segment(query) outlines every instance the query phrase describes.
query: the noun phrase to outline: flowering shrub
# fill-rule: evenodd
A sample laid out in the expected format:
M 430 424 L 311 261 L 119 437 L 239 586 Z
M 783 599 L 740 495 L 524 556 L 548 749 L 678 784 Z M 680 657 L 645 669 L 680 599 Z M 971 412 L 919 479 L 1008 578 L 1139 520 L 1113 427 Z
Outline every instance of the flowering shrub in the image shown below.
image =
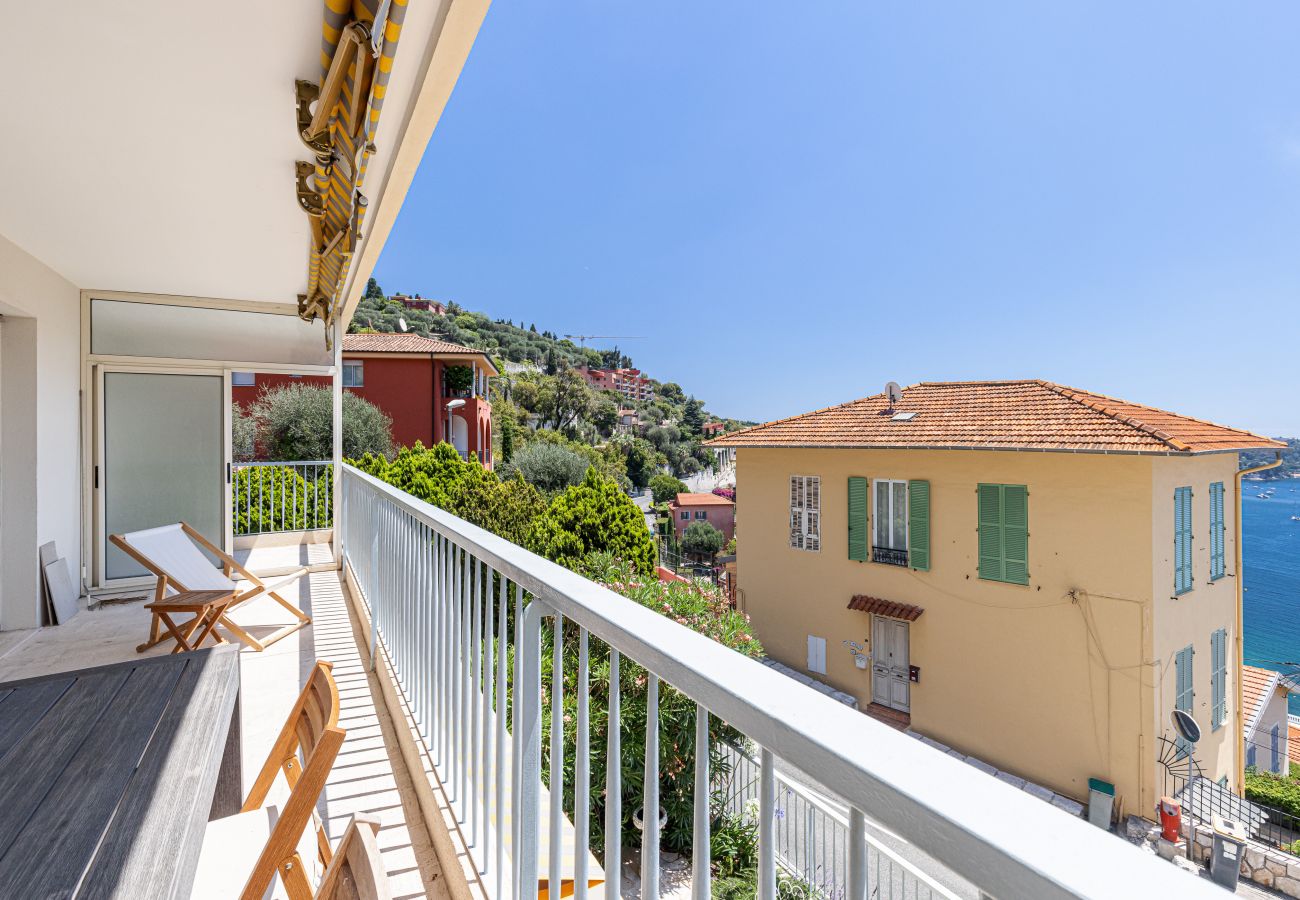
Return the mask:
M 734 488 L 722 487 L 715 487 L 712 491 L 713 494 L 723 497 L 734 502 L 736 498 L 736 491 Z

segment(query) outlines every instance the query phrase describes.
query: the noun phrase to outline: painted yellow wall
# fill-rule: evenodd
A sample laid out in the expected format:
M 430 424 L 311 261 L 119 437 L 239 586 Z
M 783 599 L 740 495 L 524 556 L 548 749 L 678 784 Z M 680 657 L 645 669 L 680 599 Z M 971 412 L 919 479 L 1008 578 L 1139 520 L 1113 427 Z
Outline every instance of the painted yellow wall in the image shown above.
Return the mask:
M 845 608 L 852 595 L 863 594 L 924 607 L 925 613 L 910 626 L 911 663 L 921 667 L 920 683 L 911 686 L 912 728 L 997 766 L 1076 798 L 1086 799 L 1088 777 L 1100 777 L 1117 784 L 1117 800 L 1130 812 L 1148 813 L 1156 795 L 1152 735 L 1157 717 L 1151 627 L 1167 627 L 1166 615 L 1152 623 L 1152 593 L 1157 577 L 1153 541 L 1163 536 L 1151 510 L 1156 461 L 1149 457 L 1020 452 L 775 449 L 742 448 L 738 453 L 739 585 L 758 634 L 771 656 L 805 671 L 808 635 L 827 639 L 827 682 L 870 703 L 870 671 L 858 670 L 843 640 L 870 643 L 870 616 Z M 928 573 L 848 559 L 846 485 L 848 477 L 930 480 L 932 567 Z M 981 482 L 1028 485 L 1030 585 L 1023 587 L 978 579 L 976 485 Z M 788 540 L 788 483 L 792 474 L 822 477 L 822 548 L 819 553 L 791 549 Z M 1208 700 L 1209 626 L 1186 622 L 1187 632 L 1203 632 L 1205 683 Z M 1232 629 L 1232 609 L 1214 602 L 1214 614 Z M 1235 455 L 1215 458 L 1231 469 Z
M 1176 691 L 1174 661 L 1177 651 L 1190 644 L 1194 648 L 1193 665 L 1194 715 L 1204 735 L 1195 753 L 1207 777 L 1216 780 L 1225 775 L 1236 782 L 1236 685 L 1241 660 L 1237 656 L 1236 594 L 1237 580 L 1234 563 L 1236 498 L 1234 494 L 1237 454 L 1218 454 L 1190 459 L 1154 458 L 1152 468 L 1153 513 L 1152 518 L 1153 573 L 1152 600 L 1154 680 L 1153 733 L 1173 738 L 1168 716 L 1174 707 Z M 1180 486 L 1192 487 L 1193 553 L 1193 590 L 1174 597 L 1174 489 Z M 1211 729 L 1211 633 L 1218 628 L 1227 629 L 1227 720 L 1219 730 Z M 1216 481 L 1224 482 L 1225 532 L 1225 578 L 1210 581 L 1210 523 L 1209 484 Z

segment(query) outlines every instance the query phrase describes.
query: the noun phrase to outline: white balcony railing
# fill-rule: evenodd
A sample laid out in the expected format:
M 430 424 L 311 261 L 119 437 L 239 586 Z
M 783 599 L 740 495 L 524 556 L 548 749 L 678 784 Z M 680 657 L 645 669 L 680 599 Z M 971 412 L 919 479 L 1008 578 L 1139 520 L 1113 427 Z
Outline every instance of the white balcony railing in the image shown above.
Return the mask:
M 231 489 L 234 533 L 239 536 L 326 529 L 332 527 L 332 483 L 333 463 L 329 459 L 267 462 L 242 462 L 233 464 Z
M 647 669 L 647 726 L 641 809 L 659 809 L 658 688 L 662 680 L 751 739 L 759 749 L 759 898 L 774 899 L 777 876 L 776 758 L 847 801 L 849 828 L 846 898 L 891 895 L 871 883 L 865 827 L 867 816 L 994 898 L 1149 897 L 1217 898 L 1220 889 L 794 681 L 591 581 L 345 465 L 343 473 L 343 551 L 376 626 L 371 630 L 394 669 L 468 846 L 483 890 L 490 897 L 535 897 L 541 884 L 574 880 L 574 897 L 585 898 L 592 789 L 589 783 L 588 636 L 610 647 L 611 686 L 621 657 Z M 574 804 L 571 824 L 542 784 L 542 620 L 568 621 L 579 629 Z M 611 690 L 605 814 L 604 897 L 619 897 L 622 807 L 619 694 Z M 696 753 L 693 897 L 709 897 L 709 753 Z M 646 815 L 641 852 L 642 898 L 658 898 L 658 818 Z M 565 738 L 560 691 L 552 691 L 551 758 L 562 758 Z M 708 748 L 707 715 L 696 715 L 696 747 Z M 513 673 L 498 648 L 515 647 Z M 560 629 L 554 629 L 553 660 L 561 660 Z M 513 686 L 507 719 L 506 684 Z

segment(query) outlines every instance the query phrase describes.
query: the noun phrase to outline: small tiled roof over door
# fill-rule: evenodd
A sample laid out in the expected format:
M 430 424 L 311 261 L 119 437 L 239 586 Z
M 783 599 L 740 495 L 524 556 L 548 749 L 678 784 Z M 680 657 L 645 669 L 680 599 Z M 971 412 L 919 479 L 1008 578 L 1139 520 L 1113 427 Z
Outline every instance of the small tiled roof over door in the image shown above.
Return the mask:
M 910 621 L 915 621 L 924 611 L 922 607 L 872 597 L 865 595 L 856 595 L 848 602 L 848 609 Z

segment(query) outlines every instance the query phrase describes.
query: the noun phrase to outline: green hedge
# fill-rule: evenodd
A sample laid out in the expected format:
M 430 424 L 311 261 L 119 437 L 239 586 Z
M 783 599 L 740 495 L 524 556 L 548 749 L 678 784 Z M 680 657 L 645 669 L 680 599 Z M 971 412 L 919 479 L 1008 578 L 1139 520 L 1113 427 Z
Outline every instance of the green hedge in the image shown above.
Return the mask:
M 250 466 L 236 470 L 233 489 L 234 534 L 245 535 L 332 527 L 332 467 Z
M 1257 771 L 1254 766 L 1246 769 L 1245 794 L 1248 800 L 1272 807 L 1300 818 L 1300 765 L 1291 762 L 1288 777 Z

